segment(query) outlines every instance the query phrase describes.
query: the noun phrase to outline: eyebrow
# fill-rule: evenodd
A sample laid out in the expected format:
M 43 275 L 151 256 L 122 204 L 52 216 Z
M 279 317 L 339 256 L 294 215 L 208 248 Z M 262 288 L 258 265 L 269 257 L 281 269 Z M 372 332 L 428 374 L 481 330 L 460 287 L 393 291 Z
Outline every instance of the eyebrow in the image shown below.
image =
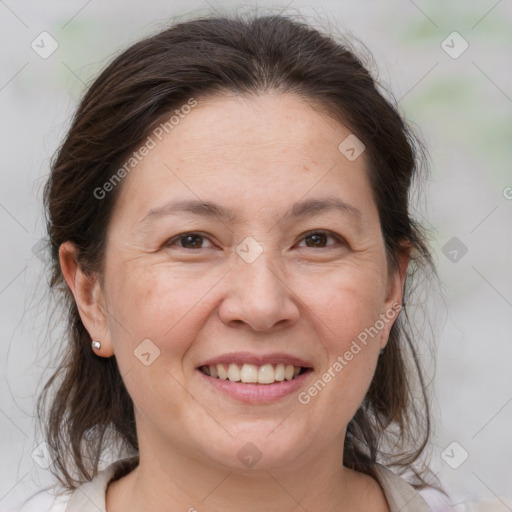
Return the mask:
M 158 208 L 152 209 L 137 223 L 142 225 L 146 224 L 157 218 L 168 215 L 174 215 L 182 213 L 189 213 L 197 216 L 206 217 L 217 217 L 223 221 L 235 222 L 239 216 L 236 213 L 225 207 L 210 201 L 194 200 L 175 200 L 167 203 Z M 281 220 L 289 220 L 293 218 L 299 218 L 322 213 L 334 210 L 340 211 L 352 217 L 356 220 L 361 220 L 362 214 L 359 209 L 337 197 L 326 197 L 324 198 L 312 199 L 300 201 L 296 203 L 282 216 Z

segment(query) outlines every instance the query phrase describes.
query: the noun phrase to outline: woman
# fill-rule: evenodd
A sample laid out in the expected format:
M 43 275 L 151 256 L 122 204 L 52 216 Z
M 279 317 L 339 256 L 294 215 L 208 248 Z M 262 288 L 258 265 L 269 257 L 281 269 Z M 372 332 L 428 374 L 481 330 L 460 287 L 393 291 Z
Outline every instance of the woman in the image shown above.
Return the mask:
M 197 510 L 258 510 L 430 511 L 419 491 L 427 486 L 426 476 L 416 464 L 429 440 L 430 424 L 427 394 L 415 350 L 403 304 L 416 270 L 435 271 L 424 235 L 409 213 L 408 194 L 422 155 L 421 146 L 357 57 L 346 46 L 306 25 L 283 16 L 200 18 L 181 23 L 136 44 L 115 59 L 88 89 L 56 158 L 44 193 L 53 261 L 52 287 L 61 289 L 70 318 L 65 358 L 41 396 L 40 415 L 54 385 L 45 425 L 55 473 L 70 493 L 48 503 L 48 509 L 74 511 Z M 100 471 L 99 464 L 107 453 L 121 458 Z M 398 474 L 407 470 L 415 476 L 407 481 Z

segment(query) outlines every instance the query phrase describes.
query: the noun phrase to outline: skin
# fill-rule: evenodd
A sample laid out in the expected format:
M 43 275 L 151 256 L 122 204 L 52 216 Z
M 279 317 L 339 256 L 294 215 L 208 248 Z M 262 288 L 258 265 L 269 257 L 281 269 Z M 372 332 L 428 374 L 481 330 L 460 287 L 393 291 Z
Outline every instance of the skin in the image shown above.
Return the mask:
M 390 510 L 379 484 L 372 478 L 341 465 L 346 427 L 361 403 L 373 377 L 380 349 L 386 345 L 393 319 L 306 405 L 300 404 L 295 393 L 268 404 L 246 404 L 215 390 L 196 369 L 202 361 L 228 352 L 245 351 L 257 354 L 284 352 L 309 361 L 314 369 L 300 391 L 307 390 L 350 346 L 357 335 L 397 304 L 401 304 L 408 258 L 403 258 L 397 271 L 389 275 L 378 215 L 367 176 L 365 154 L 350 162 L 337 148 L 351 131 L 320 112 L 299 96 L 267 93 L 258 97 L 216 96 L 201 101 L 124 179 L 107 235 L 107 248 L 102 277 L 87 274 L 76 265 L 74 247 L 69 242 L 60 246 L 61 267 L 91 338 L 102 340 L 98 356 L 116 356 L 125 384 L 134 403 L 141 464 L 132 472 L 109 485 L 106 498 L 108 512 L 144 510 L 255 511 L 267 510 L 384 511 Z M 170 199 L 199 199 L 218 203 L 236 212 L 237 220 L 221 222 L 218 217 L 204 218 L 187 213 L 157 217 L 145 231 L 139 221 L 149 212 Z M 334 196 L 360 209 L 360 219 L 335 210 L 284 221 L 280 220 L 298 200 Z M 249 235 L 264 249 L 255 261 L 248 264 L 234 249 Z M 160 355 L 147 367 L 134 356 L 134 349 L 147 338 L 160 349 Z M 252 468 L 247 468 L 236 455 L 247 442 L 252 442 L 263 456 Z M 303 233 L 324 229 L 341 236 L 323 238 L 317 247 Z M 192 242 L 174 237 L 191 231 L 205 236 Z

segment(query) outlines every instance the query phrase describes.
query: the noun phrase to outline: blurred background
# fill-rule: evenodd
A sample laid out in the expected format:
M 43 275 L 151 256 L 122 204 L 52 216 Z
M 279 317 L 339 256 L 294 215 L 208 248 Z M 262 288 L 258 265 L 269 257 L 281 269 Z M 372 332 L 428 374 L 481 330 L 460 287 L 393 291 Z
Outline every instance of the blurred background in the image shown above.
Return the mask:
M 51 158 L 67 130 L 71 116 L 85 88 L 111 59 L 134 41 L 162 29 L 173 18 L 208 13 L 215 9 L 225 12 L 258 10 L 266 12 L 283 9 L 304 15 L 313 25 L 351 34 L 365 43 L 376 61 L 374 72 L 393 93 L 403 113 L 424 139 L 431 155 L 431 174 L 423 189 L 423 199 L 413 202 L 418 216 L 429 228 L 443 293 L 425 296 L 434 332 L 437 363 L 435 370 L 424 351 L 434 393 L 435 434 L 431 448 L 431 466 L 456 503 L 469 499 L 493 499 L 498 510 L 512 510 L 501 499 L 512 496 L 512 166 L 512 4 L 511 0 L 439 1 L 390 0 L 386 2 L 336 0 L 242 3 L 231 1 L 160 0 L 130 1 L 69 0 L 65 2 L 25 0 L 0 0 L 0 131 L 1 151 L 0 224 L 3 244 L 0 280 L 0 315 L 4 332 L 0 346 L 0 511 L 16 510 L 22 501 L 40 488 L 54 483 L 49 469 L 38 463 L 42 440 L 35 425 L 35 398 L 48 374 L 46 288 L 43 246 L 44 229 L 41 195 Z

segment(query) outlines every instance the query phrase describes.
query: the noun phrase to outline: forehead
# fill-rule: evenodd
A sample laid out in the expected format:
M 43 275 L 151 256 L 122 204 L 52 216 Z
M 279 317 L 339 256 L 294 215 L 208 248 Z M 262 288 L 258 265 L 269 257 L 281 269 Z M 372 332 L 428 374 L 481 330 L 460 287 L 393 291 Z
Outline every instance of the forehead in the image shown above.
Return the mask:
M 128 209 L 139 219 L 151 209 L 172 199 L 185 198 L 208 201 L 238 203 L 238 207 L 247 209 L 248 216 L 276 204 L 294 203 L 312 193 L 315 197 L 324 193 L 339 195 L 347 202 L 357 203 L 358 209 L 374 209 L 364 155 L 350 162 L 337 148 L 351 133 L 349 129 L 320 111 L 304 98 L 290 94 L 265 94 L 254 97 L 225 95 L 202 99 L 198 98 L 195 106 L 174 120 L 174 124 L 157 137 L 152 132 L 153 147 L 123 181 L 117 208 Z
M 293 159 L 300 159 L 303 153 L 317 153 L 321 146 L 333 146 L 342 134 L 350 135 L 350 130 L 325 114 L 316 104 L 302 97 L 292 94 L 267 93 L 256 96 L 244 96 L 222 93 L 224 94 L 199 100 L 197 106 L 180 121 L 179 130 L 173 130 L 165 140 L 172 144 L 173 134 L 175 142 L 186 142 L 182 147 L 183 154 L 190 152 L 197 154 L 201 151 L 212 151 L 242 157 L 247 154 L 254 158 L 273 158 L 284 155 Z

